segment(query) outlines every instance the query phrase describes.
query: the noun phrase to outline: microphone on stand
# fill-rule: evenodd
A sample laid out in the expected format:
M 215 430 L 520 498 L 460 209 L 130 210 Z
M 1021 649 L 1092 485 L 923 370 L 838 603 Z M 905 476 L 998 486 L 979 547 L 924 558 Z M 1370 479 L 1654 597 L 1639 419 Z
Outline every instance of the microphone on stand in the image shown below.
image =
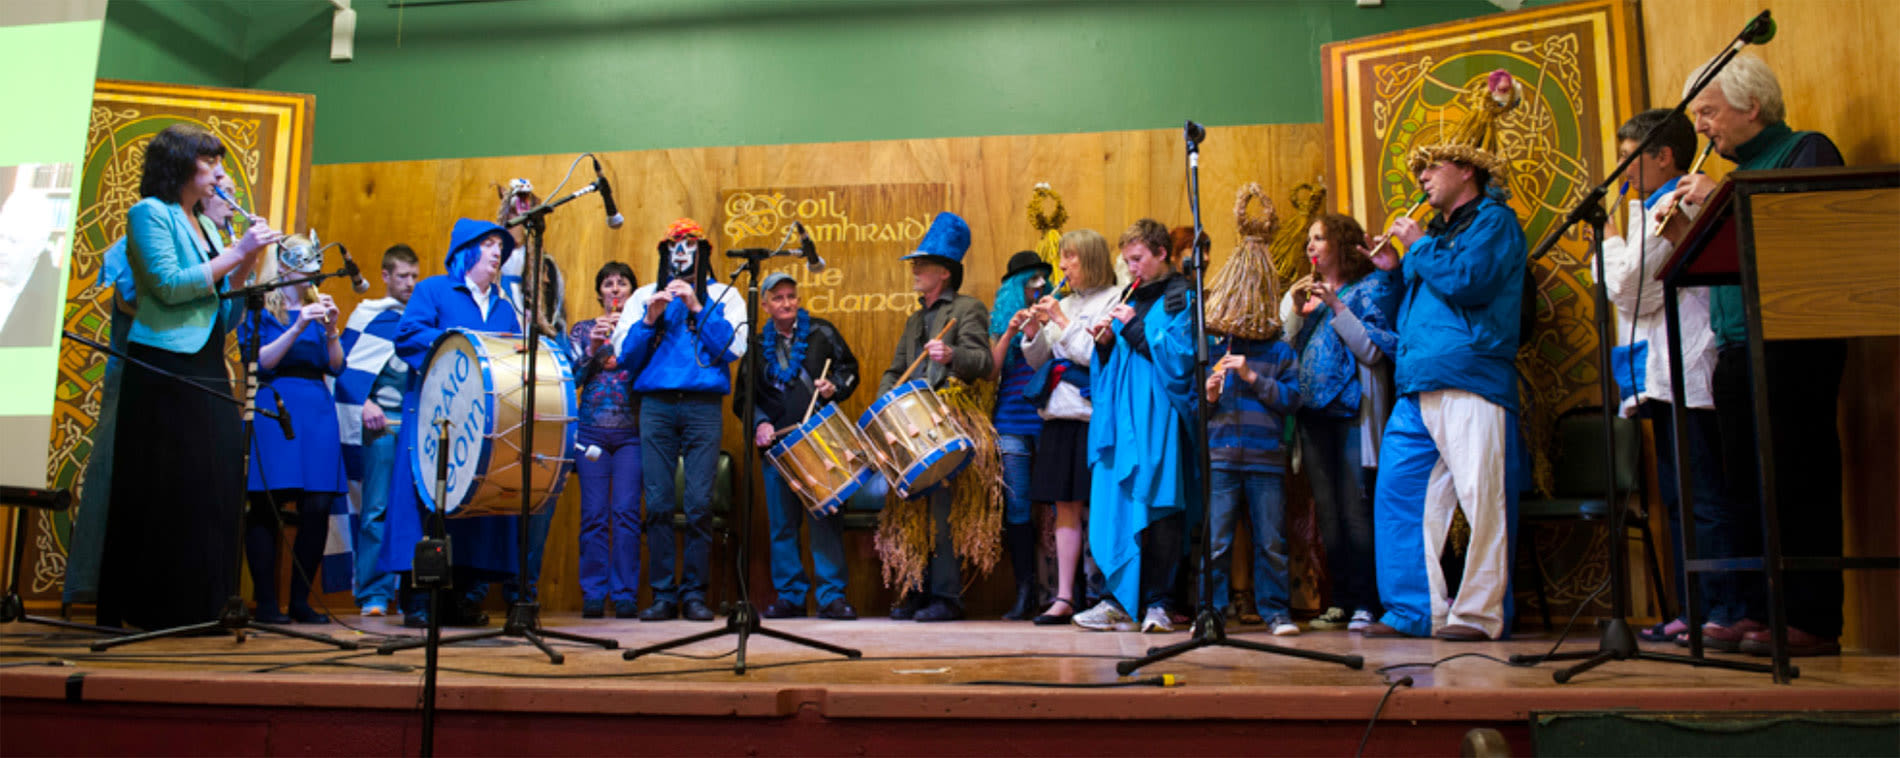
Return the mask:
M 1768 10 L 1764 10 L 1758 15 L 1752 19 L 1736 39 L 1738 46 L 1743 44 L 1762 45 L 1773 39 L 1777 31 L 1777 27 Z
M 355 263 L 348 252 L 346 246 L 339 242 L 333 244 L 338 248 L 343 259 L 346 273 L 351 281 L 353 291 L 359 294 L 367 293 L 371 287 L 362 275 L 359 267 Z
M 822 272 L 827 266 L 826 261 L 818 255 L 813 241 L 801 221 L 793 221 L 793 225 L 799 235 L 802 255 L 805 260 L 808 272 L 814 274 Z
M 283 403 L 280 394 L 273 392 L 273 399 L 275 403 L 275 410 L 276 420 L 284 437 L 287 441 L 296 439 L 290 414 Z
M 591 158 L 596 175 L 595 185 L 601 195 L 603 201 L 607 224 L 610 229 L 619 229 L 624 222 L 624 217 L 619 212 L 608 181 L 602 172 L 601 165 L 597 158 Z

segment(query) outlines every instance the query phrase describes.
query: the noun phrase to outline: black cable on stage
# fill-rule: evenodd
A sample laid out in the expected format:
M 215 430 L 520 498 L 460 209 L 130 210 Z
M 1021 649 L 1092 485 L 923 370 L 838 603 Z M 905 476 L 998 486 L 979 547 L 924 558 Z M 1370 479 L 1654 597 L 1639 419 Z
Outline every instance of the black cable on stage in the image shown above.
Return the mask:
M 1380 715 L 1388 699 L 1399 686 L 1412 687 L 1414 683 L 1412 677 L 1406 676 L 1389 682 L 1387 689 L 1380 699 L 1363 735 L 1360 744 L 1354 754 L 1355 758 L 1363 755 L 1367 744 Z
M 1165 674 L 1133 680 L 1108 682 L 1044 682 L 1001 680 L 980 680 L 954 683 L 963 686 L 1006 686 L 1066 689 L 1104 689 L 1134 687 L 1178 687 L 1186 683 L 1182 677 L 1170 674 Z
M 1607 580 L 1578 604 L 1550 649 L 1534 661 L 1516 662 L 1496 657 L 1486 653 L 1470 652 L 1456 654 L 1428 662 L 1406 662 L 1389 665 L 1376 669 L 1374 673 L 1385 674 L 1398 669 L 1423 667 L 1434 668 L 1444 663 L 1461 658 L 1482 658 L 1512 667 L 1529 668 L 1542 664 L 1562 646 L 1584 609 L 1610 586 Z

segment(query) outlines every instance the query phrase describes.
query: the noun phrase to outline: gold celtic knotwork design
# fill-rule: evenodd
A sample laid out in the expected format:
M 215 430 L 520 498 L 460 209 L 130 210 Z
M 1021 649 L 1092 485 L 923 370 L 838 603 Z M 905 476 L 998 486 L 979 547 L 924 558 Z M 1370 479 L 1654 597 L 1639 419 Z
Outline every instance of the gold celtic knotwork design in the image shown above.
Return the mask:
M 766 195 L 757 195 L 749 193 L 735 193 L 727 198 L 724 208 L 725 219 L 723 229 L 728 239 L 737 240 L 749 237 L 766 237 L 777 233 L 782 222 L 778 209 L 784 195 L 777 193 Z

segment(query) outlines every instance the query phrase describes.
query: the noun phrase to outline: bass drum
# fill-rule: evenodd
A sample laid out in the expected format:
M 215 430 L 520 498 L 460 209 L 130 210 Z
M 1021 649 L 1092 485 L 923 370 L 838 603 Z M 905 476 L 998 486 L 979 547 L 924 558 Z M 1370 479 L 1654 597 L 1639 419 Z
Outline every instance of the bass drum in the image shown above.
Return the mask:
M 423 426 L 417 430 L 412 472 L 423 507 L 434 510 L 437 473 L 437 420 L 450 420 L 445 515 L 449 517 L 519 515 L 523 467 L 530 466 L 530 511 L 537 512 L 557 500 L 565 482 L 575 438 L 576 400 L 571 369 L 565 355 L 542 344 L 535 361 L 535 409 L 525 409 L 528 352 L 521 336 L 478 332 L 460 327 L 445 330 L 432 347 L 418 395 L 418 416 Z M 533 451 L 520 449 L 523 423 L 533 423 Z

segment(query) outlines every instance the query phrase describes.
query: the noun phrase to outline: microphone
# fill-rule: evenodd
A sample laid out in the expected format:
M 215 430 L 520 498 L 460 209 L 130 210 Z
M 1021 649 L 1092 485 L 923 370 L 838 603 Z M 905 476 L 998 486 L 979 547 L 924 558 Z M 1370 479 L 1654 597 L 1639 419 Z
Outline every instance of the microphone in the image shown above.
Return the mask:
M 350 278 L 353 291 L 359 294 L 367 293 L 371 287 L 363 277 L 359 268 L 354 262 L 344 245 L 339 242 L 333 244 L 337 247 L 344 262 L 346 275 Z
M 1737 38 L 1738 42 L 1747 44 L 1760 45 L 1767 43 L 1774 38 L 1777 28 L 1767 9 L 1752 19 Z
M 1185 137 L 1188 142 L 1198 144 L 1205 141 L 1206 136 L 1204 127 L 1191 120 L 1185 121 L 1184 131 Z
M 826 261 L 818 255 L 814 244 L 802 222 L 794 221 L 793 225 L 800 237 L 801 250 L 809 273 L 815 274 L 824 271 L 827 266 Z
M 611 187 L 607 179 L 602 172 L 600 164 L 597 158 L 591 158 L 596 174 L 595 184 L 603 200 L 607 226 L 611 229 L 619 229 L 624 222 L 624 217 L 619 212 L 611 191 Z
M 273 392 L 273 399 L 275 403 L 275 412 L 276 420 L 284 437 L 287 441 L 296 439 L 290 414 L 282 402 L 281 395 Z

